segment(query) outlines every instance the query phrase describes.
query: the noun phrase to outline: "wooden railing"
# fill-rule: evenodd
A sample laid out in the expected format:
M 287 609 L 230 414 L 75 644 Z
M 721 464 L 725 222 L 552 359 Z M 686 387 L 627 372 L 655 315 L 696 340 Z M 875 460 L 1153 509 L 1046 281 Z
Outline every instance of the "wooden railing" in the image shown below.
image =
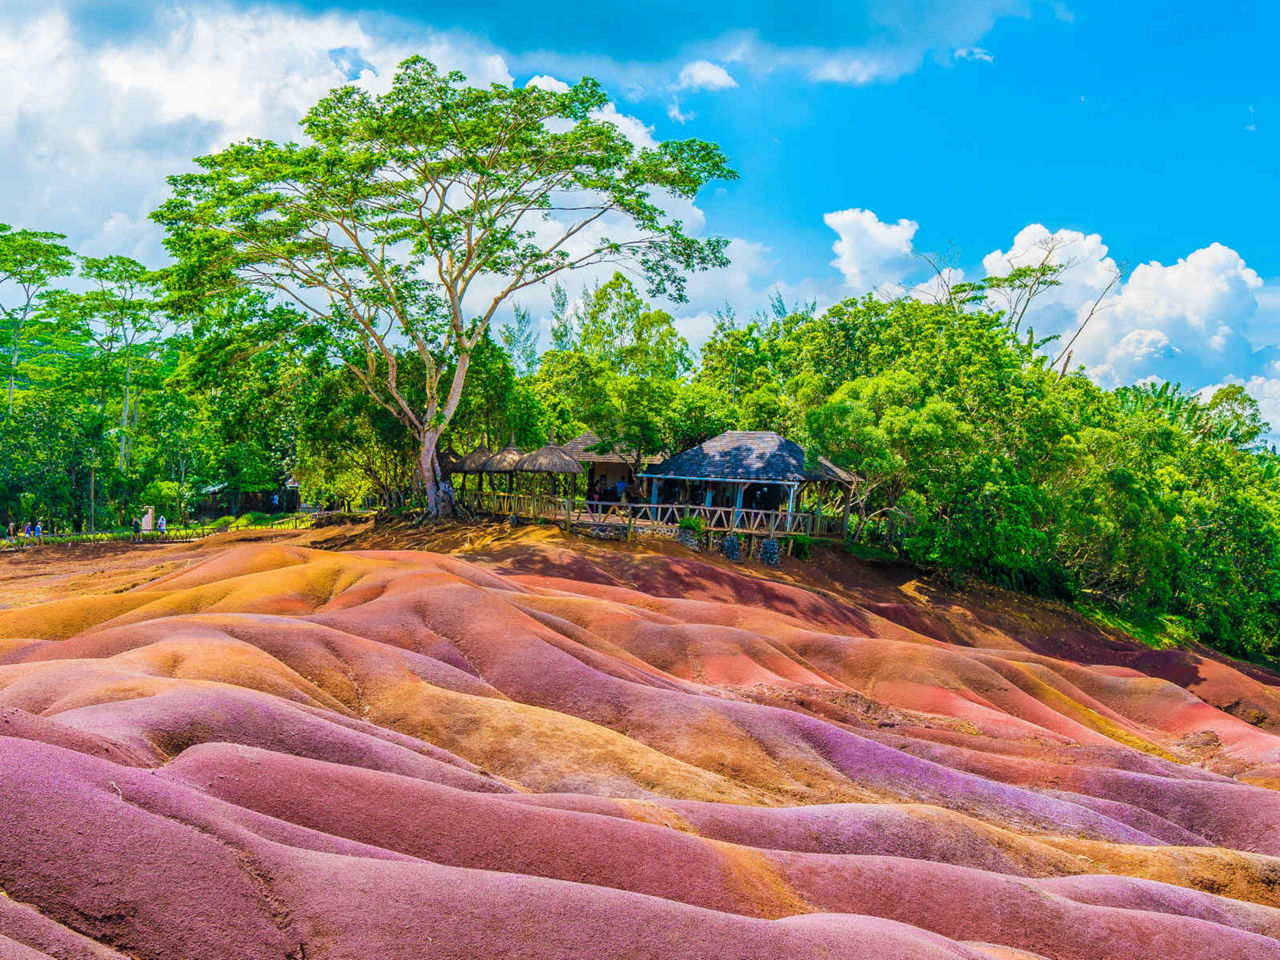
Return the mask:
M 0 550 L 21 550 L 45 546 L 100 543 L 141 543 L 192 542 L 220 533 L 253 529 L 294 530 L 311 527 L 317 514 L 293 514 L 277 519 L 234 525 L 206 524 L 176 525 L 163 532 L 152 529 L 135 535 L 130 529 L 121 529 L 83 533 L 45 533 L 38 539 L 33 536 L 19 535 L 12 540 L 6 538 L 0 528 Z
M 688 504 L 642 503 L 623 503 L 554 496 L 545 494 L 511 493 L 469 490 L 456 493 L 457 502 L 471 514 L 538 520 L 559 524 L 569 521 L 574 524 L 616 524 L 631 527 L 677 527 L 682 517 L 692 516 L 701 517 L 704 530 L 715 532 L 736 532 L 769 536 L 782 536 L 796 534 L 825 538 L 842 538 L 844 517 L 815 511 L 781 511 Z

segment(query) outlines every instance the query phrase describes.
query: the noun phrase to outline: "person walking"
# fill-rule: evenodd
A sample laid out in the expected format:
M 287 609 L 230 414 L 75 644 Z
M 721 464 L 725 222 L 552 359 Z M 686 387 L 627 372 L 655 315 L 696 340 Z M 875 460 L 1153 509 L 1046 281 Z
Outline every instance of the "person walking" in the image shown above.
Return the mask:
M 11 518 L 7 525 L 6 539 L 11 544 L 16 541 L 16 526 L 13 520 Z
M 141 542 L 141 529 L 142 531 L 141 519 L 135 515 L 132 522 L 133 537 L 132 542 L 137 543 Z
M 158 519 L 157 524 L 157 529 L 161 539 L 167 539 L 167 521 L 165 516 L 161 515 Z
M 34 537 L 37 543 L 43 544 L 43 529 L 41 520 L 37 519 L 34 530 Z

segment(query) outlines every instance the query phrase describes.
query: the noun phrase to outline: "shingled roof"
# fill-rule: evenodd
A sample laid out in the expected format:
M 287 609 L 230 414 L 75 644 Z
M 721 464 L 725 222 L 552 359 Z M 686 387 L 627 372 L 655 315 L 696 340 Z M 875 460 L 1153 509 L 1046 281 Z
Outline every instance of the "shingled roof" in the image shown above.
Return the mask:
M 634 460 L 633 451 L 623 448 L 619 448 L 609 452 L 587 449 L 597 445 L 601 442 L 599 436 L 589 431 L 564 444 L 562 449 L 580 463 L 606 463 L 629 464 Z M 646 462 L 652 462 L 653 458 L 646 458 Z
M 671 477 L 743 481 L 800 483 L 813 479 L 824 479 L 805 469 L 805 451 L 797 444 L 771 431 L 729 431 L 673 456 L 648 470 L 644 475 L 652 477 Z

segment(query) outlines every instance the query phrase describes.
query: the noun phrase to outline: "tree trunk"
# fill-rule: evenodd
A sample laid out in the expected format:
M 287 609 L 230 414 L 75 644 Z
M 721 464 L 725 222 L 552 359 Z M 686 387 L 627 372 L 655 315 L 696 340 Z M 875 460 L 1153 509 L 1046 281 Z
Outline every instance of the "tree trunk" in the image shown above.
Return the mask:
M 129 422 L 130 390 L 131 386 L 131 361 L 126 361 L 126 373 L 123 402 L 120 445 L 120 470 L 125 471 L 127 464 L 127 438 Z
M 441 427 L 433 426 L 421 433 L 421 443 L 419 457 L 419 470 L 424 493 L 427 501 L 427 515 L 433 518 L 439 518 L 441 509 L 441 499 L 436 460 L 436 453 Z
M 19 354 L 17 335 L 16 331 L 14 335 L 15 339 L 11 357 L 10 370 L 8 385 L 8 405 L 6 418 L 6 422 L 12 419 L 15 388 L 16 370 Z

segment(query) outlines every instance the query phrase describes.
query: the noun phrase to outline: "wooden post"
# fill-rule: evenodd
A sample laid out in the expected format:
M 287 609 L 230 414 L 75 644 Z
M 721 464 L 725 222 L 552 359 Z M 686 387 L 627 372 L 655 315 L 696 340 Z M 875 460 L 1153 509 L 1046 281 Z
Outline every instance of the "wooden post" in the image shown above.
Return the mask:
M 738 486 L 732 522 L 731 529 L 736 530 L 739 524 L 740 512 L 741 512 L 745 488 L 745 484 L 740 483 Z

